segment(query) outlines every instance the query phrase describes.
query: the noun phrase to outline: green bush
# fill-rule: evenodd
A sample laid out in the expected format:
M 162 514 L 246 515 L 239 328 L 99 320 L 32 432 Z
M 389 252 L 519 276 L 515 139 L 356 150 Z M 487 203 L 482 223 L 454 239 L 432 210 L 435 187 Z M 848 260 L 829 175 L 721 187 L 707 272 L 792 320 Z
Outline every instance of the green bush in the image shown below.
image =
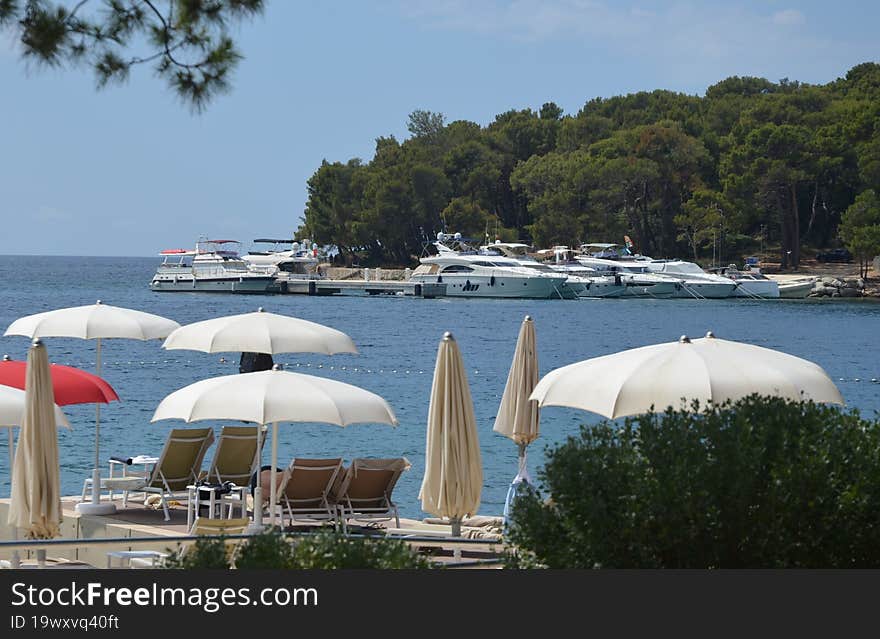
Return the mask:
M 693 568 L 835 568 L 880 567 L 880 422 L 861 419 L 857 411 L 844 411 L 836 407 L 753 396 L 731 405 L 687 412 L 674 410 L 627 419 L 623 425 L 607 422 L 587 428 L 550 451 L 538 478 L 549 499 L 543 501 L 535 490 L 518 499 L 512 510 L 509 540 L 550 568 L 636 567 Z
M 296 542 L 293 554 L 292 568 L 303 569 L 356 569 L 360 568 L 383 569 L 419 569 L 430 568 L 430 563 L 404 541 L 384 538 L 362 538 L 350 537 L 334 532 L 321 532 L 314 535 L 299 538 Z
M 337 532 L 327 531 L 296 537 L 283 534 L 274 530 L 268 530 L 241 542 L 234 554 L 234 567 L 238 569 L 354 569 L 359 568 L 382 569 L 418 569 L 431 567 L 429 562 L 403 541 L 383 538 L 353 538 Z M 230 568 L 226 541 L 222 539 L 198 539 L 181 557 L 172 552 L 165 564 L 167 568 L 179 569 L 196 568 Z

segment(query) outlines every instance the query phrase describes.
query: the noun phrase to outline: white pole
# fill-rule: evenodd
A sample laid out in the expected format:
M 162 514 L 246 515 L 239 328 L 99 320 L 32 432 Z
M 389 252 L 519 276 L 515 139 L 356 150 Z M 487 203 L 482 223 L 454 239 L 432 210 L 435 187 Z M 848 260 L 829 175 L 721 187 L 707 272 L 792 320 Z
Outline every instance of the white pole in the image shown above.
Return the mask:
M 11 488 L 13 473 L 15 452 L 14 451 L 14 438 L 11 426 L 7 427 L 8 439 L 9 467 L 10 486 Z M 20 555 L 17 549 L 13 549 L 10 564 L 13 569 L 17 569 L 20 568 Z M 12 540 L 14 541 L 18 539 L 18 531 L 16 526 L 12 526 L 11 529 Z
M 273 421 L 271 468 L 270 501 L 269 526 L 274 528 L 275 522 L 275 514 L 277 499 L 276 470 L 277 458 L 278 432 L 278 423 Z
M 100 404 L 98 401 L 95 406 L 96 411 L 95 424 L 95 457 L 92 475 L 92 498 L 91 500 L 93 504 L 98 504 L 100 500 L 100 455 L 99 451 L 100 431 Z M 96 373 L 99 377 L 101 373 L 101 338 L 96 339 Z
M 90 503 L 80 502 L 74 509 L 81 514 L 98 515 L 107 515 L 116 512 L 116 506 L 111 502 L 100 503 L 100 451 L 99 447 L 100 437 L 100 403 L 96 403 L 95 432 L 95 453 L 94 466 L 92 472 L 92 493 Z M 99 377 L 101 373 L 101 338 L 96 338 L 96 373 Z

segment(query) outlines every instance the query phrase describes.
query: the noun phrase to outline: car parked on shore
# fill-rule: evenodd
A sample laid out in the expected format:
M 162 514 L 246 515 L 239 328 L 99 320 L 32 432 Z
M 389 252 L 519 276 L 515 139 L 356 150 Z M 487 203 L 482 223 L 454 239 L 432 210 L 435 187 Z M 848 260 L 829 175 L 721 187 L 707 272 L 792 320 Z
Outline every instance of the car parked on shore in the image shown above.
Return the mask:
M 820 262 L 844 262 L 848 263 L 853 261 L 852 254 L 845 248 L 835 248 L 816 254 L 816 260 Z

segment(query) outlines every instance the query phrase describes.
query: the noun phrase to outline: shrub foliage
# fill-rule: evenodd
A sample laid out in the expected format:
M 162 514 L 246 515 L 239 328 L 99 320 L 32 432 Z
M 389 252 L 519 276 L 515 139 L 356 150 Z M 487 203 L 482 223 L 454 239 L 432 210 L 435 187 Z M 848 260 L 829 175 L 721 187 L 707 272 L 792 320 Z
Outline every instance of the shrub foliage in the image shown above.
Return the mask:
M 579 434 L 551 450 L 538 478 L 550 498 L 543 501 L 535 490 L 515 502 L 511 518 L 509 540 L 550 568 L 636 567 L 695 568 L 847 568 L 880 566 L 880 421 L 863 420 L 858 413 L 830 406 L 751 396 L 732 405 L 644 415 L 628 419 L 621 425 L 609 422 L 581 429 Z

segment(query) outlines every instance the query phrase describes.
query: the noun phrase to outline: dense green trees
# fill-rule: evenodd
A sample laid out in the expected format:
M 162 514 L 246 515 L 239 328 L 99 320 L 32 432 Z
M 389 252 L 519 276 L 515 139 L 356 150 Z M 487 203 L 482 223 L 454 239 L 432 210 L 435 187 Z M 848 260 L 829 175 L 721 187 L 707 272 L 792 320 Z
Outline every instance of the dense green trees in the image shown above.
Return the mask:
M 730 77 L 710 87 L 703 97 L 656 91 L 588 101 L 578 114 L 566 115 L 552 101 L 533 109 L 506 111 L 485 127 L 466 121 L 445 122 L 444 115 L 418 109 L 409 118 L 410 139 L 379 138 L 372 162 L 324 163 L 309 182 L 309 196 L 302 235 L 340 246 L 343 256 L 363 262 L 412 264 L 426 241 L 442 230 L 484 239 L 524 239 L 541 246 L 607 241 L 622 243 L 624 233 L 632 236 L 637 251 L 656 257 L 682 257 L 725 264 L 758 250 L 761 239 L 780 250 L 776 256 L 783 267 L 797 269 L 804 247 L 826 247 L 838 243 L 842 214 L 868 189 L 880 190 L 880 65 L 866 62 L 851 69 L 845 77 L 821 86 L 749 77 Z M 872 227 L 858 233 L 861 252 L 871 252 Z

